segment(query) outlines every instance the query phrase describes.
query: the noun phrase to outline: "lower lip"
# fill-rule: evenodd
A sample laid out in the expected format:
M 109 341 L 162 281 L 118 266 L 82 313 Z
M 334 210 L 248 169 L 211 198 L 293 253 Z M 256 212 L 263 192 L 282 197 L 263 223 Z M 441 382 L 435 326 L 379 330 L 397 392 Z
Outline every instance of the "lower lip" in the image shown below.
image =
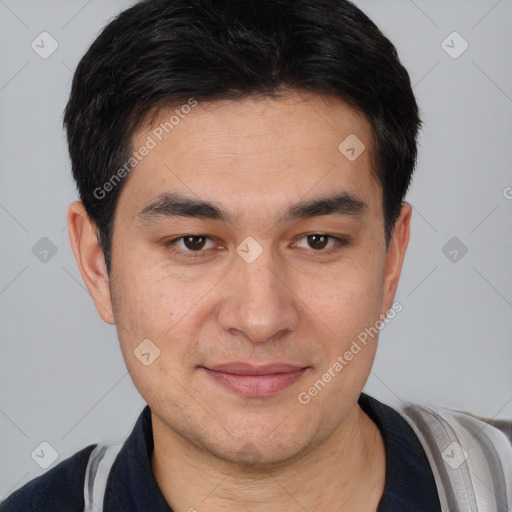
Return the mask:
M 307 368 L 300 369 L 292 372 L 263 375 L 244 375 L 234 374 L 211 370 L 203 367 L 207 374 L 226 388 L 243 396 L 252 397 L 264 397 L 274 395 L 293 385 L 296 381 L 302 377 Z

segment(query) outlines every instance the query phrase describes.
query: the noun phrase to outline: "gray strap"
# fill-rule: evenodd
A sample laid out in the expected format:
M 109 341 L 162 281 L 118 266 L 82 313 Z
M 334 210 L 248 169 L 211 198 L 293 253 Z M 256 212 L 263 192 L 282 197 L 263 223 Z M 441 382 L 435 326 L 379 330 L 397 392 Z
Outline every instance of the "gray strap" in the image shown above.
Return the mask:
M 86 469 L 84 487 L 84 512 L 102 512 L 105 492 L 108 477 L 112 466 L 123 444 L 104 445 L 98 444 L 91 452 Z
M 400 411 L 416 433 L 425 451 L 434 474 L 443 512 L 502 512 L 511 510 L 512 500 L 512 445 L 502 431 L 480 420 L 463 413 L 439 407 L 429 407 L 411 403 Z

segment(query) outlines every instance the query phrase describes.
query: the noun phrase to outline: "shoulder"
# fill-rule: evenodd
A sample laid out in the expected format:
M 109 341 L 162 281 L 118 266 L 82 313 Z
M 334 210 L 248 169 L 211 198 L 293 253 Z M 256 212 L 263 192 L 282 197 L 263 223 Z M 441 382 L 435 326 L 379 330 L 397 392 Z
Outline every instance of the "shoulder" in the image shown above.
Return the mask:
M 434 435 L 448 439 L 450 433 L 457 434 L 469 434 L 470 440 L 466 443 L 473 445 L 477 444 L 484 445 L 502 445 L 508 447 L 512 445 L 512 420 L 490 418 L 479 416 L 467 411 L 449 409 L 444 407 L 420 404 L 413 404 L 409 403 L 399 411 L 415 426 L 426 434 L 427 430 Z
M 61 512 L 82 512 L 84 505 L 84 486 L 85 474 L 90 454 L 96 445 L 90 445 L 64 460 L 48 471 L 30 481 L 10 495 L 5 500 L 0 502 L 0 512 L 53 512 L 57 510 Z
M 504 419 L 500 419 L 490 418 L 479 416 L 467 411 L 456 411 L 459 415 L 468 417 L 473 418 L 490 426 L 498 429 L 504 433 L 510 443 L 512 444 L 512 420 Z
M 442 407 L 419 404 L 407 404 L 400 411 L 409 422 L 421 442 L 433 469 L 442 504 L 448 510 L 474 510 L 473 503 L 479 505 L 478 509 L 493 511 L 502 510 L 503 503 L 512 508 L 512 421 L 507 419 L 499 420 L 477 416 L 466 411 L 458 411 Z

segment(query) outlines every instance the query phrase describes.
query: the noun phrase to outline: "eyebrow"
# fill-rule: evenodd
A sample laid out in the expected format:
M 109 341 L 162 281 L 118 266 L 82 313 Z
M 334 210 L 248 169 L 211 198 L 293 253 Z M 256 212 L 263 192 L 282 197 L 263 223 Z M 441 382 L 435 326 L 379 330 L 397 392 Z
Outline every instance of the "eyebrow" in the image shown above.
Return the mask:
M 152 202 L 139 211 L 136 216 L 144 225 L 163 218 L 182 217 L 206 219 L 214 220 L 233 225 L 237 223 L 239 216 L 217 204 L 192 198 L 176 193 L 166 193 L 160 195 Z M 362 216 L 368 208 L 368 204 L 352 193 L 344 192 L 329 196 L 317 198 L 312 200 L 304 200 L 290 206 L 283 215 L 279 217 L 278 222 L 283 222 L 327 215 L 334 215 L 356 217 Z

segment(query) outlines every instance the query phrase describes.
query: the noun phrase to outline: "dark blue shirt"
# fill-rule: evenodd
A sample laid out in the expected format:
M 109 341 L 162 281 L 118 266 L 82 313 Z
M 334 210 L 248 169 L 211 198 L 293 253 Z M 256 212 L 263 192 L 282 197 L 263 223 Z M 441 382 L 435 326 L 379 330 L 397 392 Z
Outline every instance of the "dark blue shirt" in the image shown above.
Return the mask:
M 377 512 L 442 512 L 433 474 L 423 449 L 413 430 L 397 411 L 362 392 L 358 402 L 363 411 L 376 423 L 383 436 L 386 453 L 386 477 L 384 490 Z M 152 473 L 151 460 L 153 445 L 151 414 L 150 407 L 146 406 L 141 413 L 130 435 L 126 440 L 111 470 L 106 486 L 104 512 L 173 512 L 165 500 Z M 83 489 L 88 458 L 95 445 L 90 445 L 59 464 L 44 474 L 32 480 L 16 491 L 0 504 L 0 512 L 83 512 L 84 502 Z

